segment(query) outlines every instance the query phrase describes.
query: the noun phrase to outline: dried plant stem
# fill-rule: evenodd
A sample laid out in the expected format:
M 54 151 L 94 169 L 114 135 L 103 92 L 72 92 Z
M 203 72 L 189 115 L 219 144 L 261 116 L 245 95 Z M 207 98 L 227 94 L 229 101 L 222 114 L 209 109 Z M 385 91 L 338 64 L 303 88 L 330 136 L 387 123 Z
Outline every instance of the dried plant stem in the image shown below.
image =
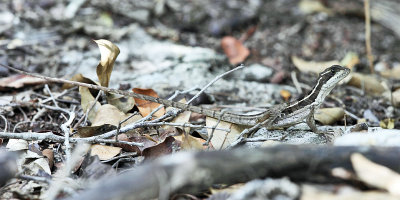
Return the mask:
M 373 65 L 373 57 L 371 45 L 371 29 L 370 10 L 370 1 L 368 0 L 364 0 L 365 26 L 365 43 L 366 47 L 367 55 L 368 62 L 371 73 L 375 73 Z
M 42 133 L 28 132 L 15 133 L 5 132 L 0 132 L 0 138 L 17 139 L 21 139 L 29 141 L 33 141 L 42 140 L 52 142 L 65 142 L 66 138 L 65 137 L 56 135 L 51 132 Z M 71 143 L 85 142 L 86 143 L 98 143 L 119 144 L 125 144 L 133 146 L 143 146 L 143 144 L 141 143 L 134 142 L 120 141 L 116 142 L 115 140 L 111 139 L 103 139 L 99 137 L 94 137 L 90 138 L 70 138 L 67 140 Z

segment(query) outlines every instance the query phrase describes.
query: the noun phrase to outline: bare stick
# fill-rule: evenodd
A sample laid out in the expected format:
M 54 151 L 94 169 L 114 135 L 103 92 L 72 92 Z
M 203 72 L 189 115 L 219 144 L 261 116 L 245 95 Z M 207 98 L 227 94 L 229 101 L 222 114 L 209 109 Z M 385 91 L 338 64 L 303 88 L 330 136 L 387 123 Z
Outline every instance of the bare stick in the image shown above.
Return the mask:
M 366 46 L 367 56 L 368 61 L 370 70 L 373 75 L 375 73 L 373 65 L 373 57 L 371 45 L 371 25 L 370 14 L 370 1 L 368 0 L 364 0 L 365 21 L 365 42 Z
M 46 140 L 44 141 L 55 142 L 65 142 L 65 137 L 56 135 L 50 132 L 43 133 L 27 132 L 16 133 L 4 132 L 6 133 L 0 132 L 0 138 L 17 139 L 21 139 L 29 141 Z M 89 143 L 98 143 L 119 144 L 125 144 L 133 146 L 143 146 L 143 143 L 132 142 L 120 141 L 117 142 L 113 139 L 104 139 L 97 137 L 94 137 L 90 138 L 69 138 L 69 142 L 72 143 L 84 142 Z
M 302 92 L 302 90 L 299 82 L 298 81 L 297 76 L 296 78 L 296 73 L 297 72 L 293 71 L 291 73 L 291 78 L 293 82 L 293 85 L 294 83 L 296 89 L 299 94 L 303 93 Z
M 194 97 L 189 100 L 186 104 L 189 104 L 194 100 L 200 95 L 209 87 L 214 83 L 220 79 L 228 74 L 243 68 L 246 67 L 242 64 L 240 65 L 235 68 L 224 73 L 219 75 L 216 77 L 210 82 L 199 91 Z
M 51 99 L 56 107 L 59 107 L 54 96 L 49 87 L 48 84 L 45 84 L 45 88 L 49 94 L 51 98 Z

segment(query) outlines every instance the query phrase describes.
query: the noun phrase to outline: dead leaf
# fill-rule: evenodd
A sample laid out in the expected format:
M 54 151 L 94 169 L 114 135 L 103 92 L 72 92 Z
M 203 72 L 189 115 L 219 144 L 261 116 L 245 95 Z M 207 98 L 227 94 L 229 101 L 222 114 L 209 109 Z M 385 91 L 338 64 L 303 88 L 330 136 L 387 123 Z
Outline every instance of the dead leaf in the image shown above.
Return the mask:
M 119 48 L 111 42 L 107 40 L 103 39 L 99 39 L 101 40 L 94 40 L 97 44 L 100 50 L 101 56 L 101 60 L 97 67 L 96 71 L 99 79 L 100 83 L 101 86 L 108 87 L 111 74 L 113 69 L 114 63 L 117 57 L 120 52 Z
M 23 167 L 26 174 L 31 175 L 39 175 L 37 174 L 41 172 L 39 171 L 43 171 L 50 175 L 51 175 L 51 172 L 49 164 L 47 160 L 42 156 L 35 152 L 27 150 L 20 156 L 21 162 L 22 165 L 23 163 Z
M 232 65 L 236 65 L 242 63 L 250 54 L 250 52 L 248 48 L 243 45 L 240 41 L 235 38 L 231 36 L 224 36 L 226 37 L 222 38 L 221 43 L 222 49 L 223 49 L 226 56 L 228 57 L 229 61 Z
M 357 53 L 353 52 L 348 52 L 341 61 L 340 64 L 342 66 L 344 66 L 350 69 L 353 69 L 354 66 L 360 63 L 360 60 Z
M 44 149 L 42 152 L 43 156 L 47 158 L 48 160 L 48 161 L 50 168 L 52 168 L 54 163 L 54 153 L 52 149 Z
M 347 84 L 358 88 L 363 89 L 369 94 L 378 95 L 380 95 L 386 91 L 387 91 L 383 86 L 379 80 L 375 77 L 371 75 L 365 75 L 358 73 L 352 73 L 352 74 L 351 78 Z
M 400 196 L 400 175 L 394 171 L 386 167 L 373 162 L 364 157 L 363 155 L 358 153 L 351 154 L 351 159 L 352 165 L 359 179 L 360 179 L 367 184 L 378 188 L 387 190 L 392 195 Z
M 178 116 L 174 117 L 174 119 L 170 122 L 175 123 L 188 123 L 191 116 L 192 111 L 185 111 L 181 113 Z M 190 127 L 185 127 L 184 129 L 186 133 L 189 133 L 190 131 Z M 186 103 L 185 97 L 178 102 L 182 103 Z M 172 109 L 176 109 L 172 107 L 168 107 L 167 109 L 166 107 L 166 112 L 167 112 Z M 171 126 L 164 126 L 162 127 L 166 129 Z
M 181 136 L 181 142 L 182 140 L 181 147 L 182 149 L 187 150 L 203 150 L 207 148 L 207 146 L 203 146 L 203 144 L 207 141 L 201 138 L 194 137 L 188 133 L 183 133 Z
M 81 105 L 84 112 L 87 112 L 88 109 L 91 109 L 88 115 L 88 120 L 92 122 L 94 122 L 93 121 L 97 114 L 99 109 L 100 109 L 101 105 L 98 101 L 95 101 L 95 99 L 90 92 L 90 91 L 88 88 L 84 87 L 79 87 L 79 92 L 81 96 Z M 93 103 L 94 105 L 92 109 L 92 107 Z
M 395 120 L 390 118 L 386 118 L 388 119 L 381 120 L 380 123 L 380 127 L 386 129 L 394 129 L 395 125 Z
M 391 195 L 386 192 L 380 191 L 374 191 L 370 190 L 362 191 L 356 190 L 352 187 L 345 187 L 341 186 L 335 187 L 334 191 L 327 191 L 327 189 L 319 186 L 308 184 L 303 184 L 301 194 L 300 200 L 383 200 L 381 199 L 388 200 L 398 200 L 398 197 Z
M 138 98 L 134 98 L 137 106 L 142 116 L 145 117 L 150 114 L 153 110 L 157 108 L 160 104 L 144 100 Z M 157 93 L 153 90 L 151 89 L 133 88 L 132 91 L 136 93 L 150 96 L 154 97 L 158 97 Z M 159 117 L 165 114 L 165 108 L 162 108 L 154 114 L 155 117 Z
M 380 72 L 381 75 L 386 78 L 393 78 L 398 80 L 399 78 L 400 80 L 400 64 L 399 64 L 395 66 L 391 69 L 387 69 L 383 71 Z
M 7 143 L 6 147 L 9 151 L 13 151 L 26 150 L 28 149 L 28 142 L 26 140 L 20 139 L 9 139 L 8 143 Z
M 108 124 L 116 126 L 123 120 L 129 117 L 130 115 L 131 114 L 126 114 L 124 113 L 114 106 L 109 104 L 105 104 L 105 105 L 100 106 L 96 115 L 92 121 L 92 126 L 99 126 L 104 124 Z M 121 125 L 121 127 L 126 126 L 126 125 L 137 121 L 142 118 L 141 116 L 137 115 L 135 115 Z
M 217 127 L 220 128 L 226 129 L 230 129 L 232 131 L 228 132 L 220 130 L 215 130 L 213 134 L 213 136 L 210 141 L 215 148 L 216 149 L 221 149 L 225 148 L 229 145 L 236 140 L 239 135 L 245 128 L 228 122 L 222 121 L 221 120 Z M 206 120 L 206 125 L 212 127 L 213 127 L 217 124 L 218 120 L 218 119 L 207 117 Z M 210 137 L 212 129 L 208 129 L 208 136 Z
M 141 155 L 143 150 L 146 148 L 152 147 L 153 146 L 157 144 L 157 143 L 152 140 L 147 139 L 145 136 L 129 136 L 125 134 L 121 134 L 119 135 L 118 136 L 118 140 L 123 141 L 132 142 L 136 142 L 141 143 L 145 146 L 139 147 L 141 146 L 133 146 L 125 144 L 115 144 L 115 146 L 121 147 L 124 151 L 131 152 L 136 152 L 140 155 Z
M 169 141 L 165 142 L 166 139 L 170 137 L 173 139 L 174 144 L 174 146 L 177 141 L 175 143 L 175 139 L 170 135 L 174 134 L 169 132 L 164 132 L 161 128 L 159 131 L 160 135 L 154 135 L 155 132 L 156 134 L 156 130 L 152 133 L 147 134 L 147 136 L 129 136 L 125 134 L 122 134 L 118 135 L 118 140 L 122 141 L 135 142 L 141 143 L 145 146 L 132 146 L 125 144 L 115 144 L 115 146 L 118 146 L 129 152 L 137 152 L 139 156 L 140 155 L 144 155 L 144 151 L 147 149 L 152 148 L 159 145 L 163 143 L 165 143 L 164 145 L 168 144 L 167 146 L 163 146 L 155 148 L 167 148 L 167 147 L 171 141 Z M 154 150 L 147 150 L 147 152 L 152 151 L 158 151 L 162 149 L 156 150 L 152 149 Z M 153 155 L 154 152 L 149 153 Z M 150 135 L 152 135 L 150 140 Z
M 157 157 L 168 154 L 172 153 L 175 140 L 172 136 L 170 136 L 166 138 L 165 139 L 163 142 L 151 147 L 147 148 L 143 150 L 142 155 L 146 157 L 146 158 Z
M 0 90 L 14 89 L 21 88 L 28 85 L 37 85 L 46 83 L 47 81 L 43 79 L 26 75 L 21 74 L 17 74 L 8 77 L 2 78 L 0 80 Z
M 343 119 L 344 115 L 344 111 L 343 108 L 339 107 L 335 107 L 333 108 L 322 108 L 318 110 L 317 111 L 314 115 L 315 120 L 319 121 L 320 122 L 324 125 L 330 125 L 334 123 L 339 120 Z
M 291 58 L 293 63 L 300 71 L 305 72 L 310 72 L 317 73 L 317 74 L 321 72 L 327 68 L 333 65 L 339 65 L 340 63 L 340 62 L 336 60 L 320 62 L 310 61 L 306 61 L 296 56 L 292 56 Z
M 219 188 L 210 188 L 210 190 L 211 194 L 216 195 L 214 194 L 223 193 L 221 192 L 225 193 L 232 194 L 236 192 L 246 184 L 243 183 L 236 183 L 238 184 L 234 184 L 227 187 Z
M 81 174 L 81 178 L 85 179 L 88 181 L 93 181 L 101 179 L 99 178 L 109 177 L 113 177 L 117 174 L 115 169 L 110 165 L 102 163 L 99 158 L 100 157 L 86 155 L 81 165 L 81 171 L 80 169 Z
M 100 135 L 105 133 L 116 129 L 117 127 L 118 126 L 108 124 L 104 124 L 102 125 L 96 126 L 92 126 L 78 127 L 77 132 L 78 133 L 73 136 L 76 137 L 82 138 L 95 136 Z
M 121 153 L 121 148 L 119 147 L 108 146 L 104 145 L 95 144 L 91 146 L 91 151 L 90 155 L 92 156 L 96 155 L 98 156 L 100 160 L 106 160 L 110 159 L 114 157 L 120 153 Z
M 133 97 L 127 97 L 122 95 L 114 94 L 109 94 L 108 92 L 107 96 L 107 100 L 109 104 L 113 105 L 119 109 L 121 111 L 125 113 L 127 113 L 132 110 L 135 104 L 135 101 Z
M 301 0 L 299 3 L 299 7 L 300 11 L 301 11 L 306 14 L 311 14 L 317 12 L 323 12 L 329 14 L 333 14 L 333 11 L 330 9 L 324 6 L 322 2 L 313 0 Z

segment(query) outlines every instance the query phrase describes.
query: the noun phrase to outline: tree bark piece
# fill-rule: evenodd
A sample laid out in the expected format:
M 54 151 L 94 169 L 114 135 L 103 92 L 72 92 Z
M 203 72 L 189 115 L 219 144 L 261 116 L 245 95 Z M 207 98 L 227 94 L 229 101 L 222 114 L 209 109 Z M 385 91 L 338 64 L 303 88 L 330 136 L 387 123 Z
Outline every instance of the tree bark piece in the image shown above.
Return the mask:
M 353 171 L 349 157 L 356 152 L 360 153 L 372 161 L 390 168 L 395 171 L 400 172 L 400 148 L 394 147 L 342 147 L 306 145 L 302 146 L 282 145 L 267 148 L 253 149 L 238 148 L 230 151 L 217 151 L 193 153 L 189 152 L 178 153 L 163 157 L 143 165 L 131 171 L 107 180 L 101 180 L 92 188 L 71 199 L 141 199 L 158 198 L 163 199 L 176 192 L 194 193 L 219 183 L 231 184 L 248 181 L 255 178 L 287 176 L 294 180 L 321 182 L 344 181 L 331 176 L 331 170 L 338 167 Z

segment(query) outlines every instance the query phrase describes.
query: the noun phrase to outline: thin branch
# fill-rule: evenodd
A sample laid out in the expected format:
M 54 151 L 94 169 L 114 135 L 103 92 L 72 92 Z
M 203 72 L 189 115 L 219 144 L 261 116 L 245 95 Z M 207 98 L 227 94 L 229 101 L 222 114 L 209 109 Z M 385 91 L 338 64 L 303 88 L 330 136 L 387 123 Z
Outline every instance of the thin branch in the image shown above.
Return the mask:
M 189 104 L 199 96 L 209 87 L 214 83 L 223 77 L 233 72 L 243 68 L 246 66 L 242 64 L 240 65 L 235 68 L 228 71 L 224 73 L 219 75 L 216 77 L 210 82 L 199 91 L 194 97 L 189 100 L 186 104 Z
M 302 92 L 302 90 L 299 82 L 296 76 L 296 72 L 294 71 L 292 71 L 291 74 L 291 78 L 293 82 L 293 85 L 294 83 L 296 89 L 299 94 L 303 93 Z
M 373 60 L 374 60 L 372 52 L 371 43 L 371 28 L 370 9 L 370 1 L 368 0 L 364 0 L 364 4 L 365 22 L 365 43 L 366 47 L 367 55 L 368 62 L 371 73 L 373 74 L 375 73 L 373 65 Z
M 45 88 L 49 94 L 51 98 L 50 98 L 53 102 L 56 107 L 59 107 L 57 102 L 56 102 L 55 98 L 48 85 L 49 84 L 45 84 Z
M 21 139 L 29 141 L 33 141 L 42 140 L 52 142 L 65 142 L 65 137 L 56 135 L 50 132 L 43 133 L 27 132 L 16 133 L 4 132 L 6 133 L 1 132 L 0 134 L 0 138 L 15 139 Z M 91 138 L 69 138 L 69 142 L 72 143 L 86 142 L 87 143 L 98 143 L 119 144 L 125 144 L 133 146 L 144 146 L 143 143 L 120 141 L 117 142 L 113 139 L 104 139 L 97 137 L 93 137 Z

